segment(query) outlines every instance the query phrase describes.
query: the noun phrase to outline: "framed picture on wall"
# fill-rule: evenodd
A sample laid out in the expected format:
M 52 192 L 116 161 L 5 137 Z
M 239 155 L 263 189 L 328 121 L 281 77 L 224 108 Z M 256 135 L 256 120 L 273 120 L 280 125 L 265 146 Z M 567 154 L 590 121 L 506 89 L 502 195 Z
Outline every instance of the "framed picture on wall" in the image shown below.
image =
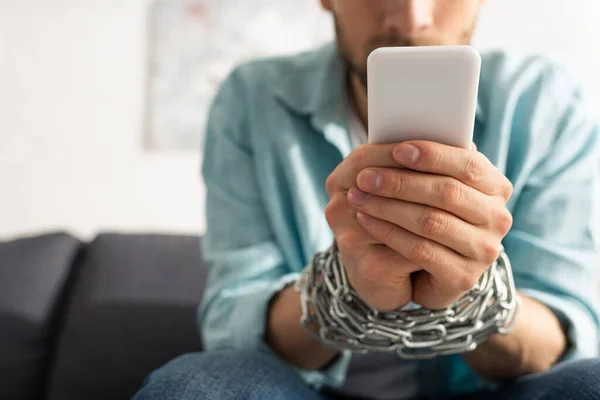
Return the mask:
M 330 17 L 320 9 L 318 0 L 254 0 L 250 1 L 228 0 L 156 0 L 151 4 L 149 12 L 149 56 L 145 145 L 148 149 L 171 150 L 199 150 L 206 121 L 208 109 L 218 87 L 235 65 L 251 59 L 272 55 L 289 54 L 315 47 L 331 39 L 334 35 Z

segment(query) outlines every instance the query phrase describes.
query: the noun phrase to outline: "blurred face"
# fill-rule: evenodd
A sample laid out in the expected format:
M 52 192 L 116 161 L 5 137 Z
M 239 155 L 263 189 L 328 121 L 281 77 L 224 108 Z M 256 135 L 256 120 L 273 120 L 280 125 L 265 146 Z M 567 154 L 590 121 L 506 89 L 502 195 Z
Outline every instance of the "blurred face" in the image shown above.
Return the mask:
M 367 58 L 372 51 L 379 47 L 449 45 L 469 44 L 475 27 L 477 16 L 483 0 L 321 0 L 323 7 L 334 15 L 338 47 L 349 68 L 360 80 L 365 88 L 367 79 Z

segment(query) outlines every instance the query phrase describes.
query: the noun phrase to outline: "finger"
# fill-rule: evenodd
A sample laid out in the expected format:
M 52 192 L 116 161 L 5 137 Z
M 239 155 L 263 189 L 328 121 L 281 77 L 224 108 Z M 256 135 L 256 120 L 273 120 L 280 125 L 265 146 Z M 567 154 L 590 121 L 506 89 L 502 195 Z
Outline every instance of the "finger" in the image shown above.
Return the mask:
M 346 194 L 342 192 L 335 192 L 325 209 L 325 217 L 341 249 L 345 243 L 349 244 L 348 248 L 355 250 L 359 247 L 363 247 L 365 252 L 368 245 L 381 244 L 365 231 L 363 227 L 358 222 L 356 216 L 356 211 L 349 203 Z
M 461 298 L 464 293 L 469 290 L 451 292 L 444 287 L 444 283 L 436 276 L 425 271 L 419 271 L 411 275 L 413 295 L 412 301 L 426 308 L 433 310 L 439 310 L 446 309 Z
M 450 249 L 466 258 L 490 264 L 496 260 L 500 252 L 500 246 L 489 233 L 468 223 L 445 211 L 424 205 L 380 197 L 375 195 L 369 195 L 353 187 L 348 193 L 349 202 L 362 212 L 381 220 L 389 222 L 417 235 L 434 241 Z
M 371 217 L 359 211 L 358 220 L 370 234 L 423 269 L 415 274 L 426 276 L 413 281 L 413 299 L 419 304 L 432 309 L 443 308 L 451 304 L 476 284 L 483 271 L 475 270 L 465 258 L 445 247 L 428 239 L 420 237 L 402 228 L 388 222 Z M 419 284 L 419 289 L 421 294 L 417 293 L 415 284 Z
M 394 159 L 400 164 L 411 169 L 432 174 L 450 176 L 477 190 L 489 195 L 502 195 L 507 202 L 512 192 L 512 186 L 506 177 L 481 153 L 427 141 L 413 141 L 397 145 L 393 152 Z
M 403 170 L 392 168 L 369 168 L 358 173 L 356 185 L 363 191 L 379 196 L 421 204 L 447 211 L 468 222 L 475 225 L 489 225 L 492 218 L 497 217 L 490 214 L 490 203 L 492 198 L 470 187 L 455 179 L 438 175 L 426 174 L 409 170 Z
M 472 142 L 471 151 L 476 152 L 478 151 L 477 144 L 476 146 L 475 142 Z
M 412 297 L 412 287 L 411 274 L 421 269 L 412 264 L 402 256 L 385 245 L 378 244 L 369 246 L 369 250 L 359 261 L 357 268 L 347 267 L 351 264 L 345 264 L 350 284 L 360 297 L 364 301 L 370 306 L 378 310 L 384 311 L 397 309 L 409 303 Z
M 327 191 L 330 197 L 335 191 L 347 191 L 350 187 L 355 186 L 356 175 L 363 169 L 370 167 L 400 167 L 393 157 L 393 150 L 397 144 L 370 144 L 360 146 L 351 152 L 334 170 L 327 180 L 326 185 Z
M 325 214 L 336 239 L 342 261 L 348 274 L 348 278 L 352 286 L 366 303 L 377 309 L 391 309 L 398 308 L 408 303 L 412 296 L 410 273 L 421 269 L 409 262 L 406 258 L 382 244 L 371 235 L 358 223 L 355 209 L 348 204 L 346 196 L 341 192 L 336 192 L 325 209 Z
M 359 211 L 358 214 L 358 220 L 361 224 L 373 237 L 397 252 L 413 263 L 426 271 L 435 275 L 444 280 L 449 282 L 453 281 L 462 274 L 462 269 L 466 266 L 467 262 L 465 258 L 453 251 L 433 241 L 419 236 L 407 230 L 389 222 L 378 219 Z

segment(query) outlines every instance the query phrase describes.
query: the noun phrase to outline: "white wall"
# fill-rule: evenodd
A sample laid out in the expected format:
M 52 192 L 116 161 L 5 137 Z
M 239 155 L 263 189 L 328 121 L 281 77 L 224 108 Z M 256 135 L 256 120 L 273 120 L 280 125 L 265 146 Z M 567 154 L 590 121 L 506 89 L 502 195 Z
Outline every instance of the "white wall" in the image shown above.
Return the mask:
M 504 47 L 548 53 L 559 57 L 567 62 L 575 72 L 580 73 L 583 80 L 589 88 L 589 92 L 598 106 L 600 116 L 600 25 L 600 2 L 596 0 L 488 0 L 480 18 L 478 34 L 474 43 L 477 47 L 484 48 Z
M 143 101 L 145 72 L 145 0 L 0 0 L 0 235 L 9 236 L 41 230 L 63 228 L 85 237 L 98 230 L 109 229 L 142 230 L 166 230 L 197 233 L 203 229 L 202 216 L 203 203 L 198 154 L 149 154 L 142 150 Z
M 145 153 L 142 147 L 143 102 L 146 52 L 146 0 L 0 0 L 0 239 L 46 230 L 64 228 L 86 239 L 99 230 L 160 231 L 199 233 L 203 231 L 203 188 L 199 178 L 199 157 L 197 153 Z M 597 0 L 490 0 L 483 14 L 477 44 L 486 47 L 506 44 L 558 53 L 570 59 L 589 83 L 591 92 L 600 97 L 600 54 L 598 46 L 599 29 L 592 30 L 592 24 L 600 19 L 600 7 Z

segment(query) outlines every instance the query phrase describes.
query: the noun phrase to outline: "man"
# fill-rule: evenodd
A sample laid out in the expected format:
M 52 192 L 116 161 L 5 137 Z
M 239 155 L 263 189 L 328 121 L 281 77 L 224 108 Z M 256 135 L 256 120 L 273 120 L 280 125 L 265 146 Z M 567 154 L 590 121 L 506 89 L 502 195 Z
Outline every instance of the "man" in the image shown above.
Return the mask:
M 473 150 L 462 150 L 424 141 L 387 145 L 364 145 L 367 136 L 366 59 L 376 47 L 469 44 L 482 0 L 320 0 L 336 21 L 337 44 L 298 56 L 257 61 L 237 68 L 223 85 L 213 104 L 207 131 L 203 170 L 207 191 L 207 232 L 204 244 L 211 275 L 198 319 L 208 352 L 180 357 L 151 375 L 136 399 L 300 399 L 345 398 L 396 399 L 436 398 L 495 399 L 600 399 L 600 364 L 598 356 L 598 317 L 595 306 L 598 227 L 598 128 L 582 103 L 579 88 L 561 68 L 540 58 L 497 53 L 484 55 Z M 427 360 L 403 360 L 395 353 L 355 354 L 324 345 L 301 326 L 300 295 L 292 285 L 315 254 L 328 248 L 334 239 L 351 286 L 365 303 L 380 310 L 393 310 L 412 301 L 431 309 L 447 308 L 469 290 L 500 254 L 502 244 L 512 264 L 521 304 L 512 332 L 495 335 L 471 352 Z

